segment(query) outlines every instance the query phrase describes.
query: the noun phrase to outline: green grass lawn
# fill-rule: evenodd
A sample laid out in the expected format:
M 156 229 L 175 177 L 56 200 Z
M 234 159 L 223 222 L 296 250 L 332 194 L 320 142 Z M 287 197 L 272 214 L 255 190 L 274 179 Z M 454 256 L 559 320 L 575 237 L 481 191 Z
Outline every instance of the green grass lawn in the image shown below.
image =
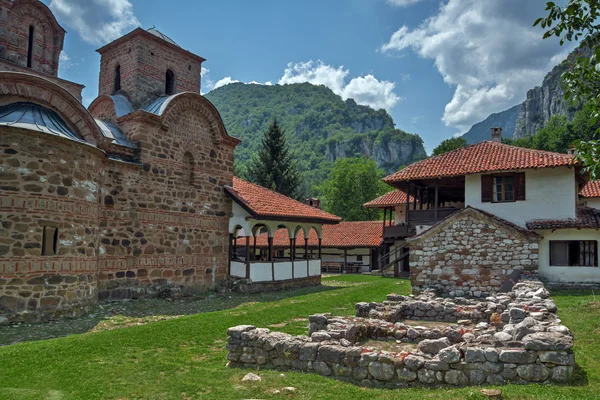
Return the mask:
M 225 351 L 226 328 L 246 323 L 256 325 L 295 334 L 307 334 L 307 316 L 314 313 L 329 312 L 340 315 L 354 314 L 354 303 L 361 301 L 382 301 L 388 293 L 409 293 L 409 281 L 363 276 L 339 276 L 325 279 L 332 286 L 326 290 L 304 289 L 290 292 L 288 296 L 278 301 L 266 301 L 258 294 L 255 300 L 231 309 L 194 315 L 113 330 L 67 336 L 63 338 L 16 344 L 0 348 L 0 399 L 213 399 L 278 398 L 285 397 L 301 399 L 474 399 L 483 398 L 479 391 L 482 387 L 430 389 L 403 389 L 399 390 L 367 389 L 314 374 L 287 371 L 261 370 L 262 382 L 249 384 L 240 382 L 249 369 L 226 369 Z M 574 332 L 576 359 L 579 366 L 576 386 L 536 385 L 519 386 L 509 385 L 501 387 L 505 399 L 532 399 L 545 398 L 600 399 L 600 296 L 597 300 L 592 293 L 574 292 L 553 293 L 562 321 Z M 287 395 L 270 393 L 285 386 L 296 387 L 296 393 Z

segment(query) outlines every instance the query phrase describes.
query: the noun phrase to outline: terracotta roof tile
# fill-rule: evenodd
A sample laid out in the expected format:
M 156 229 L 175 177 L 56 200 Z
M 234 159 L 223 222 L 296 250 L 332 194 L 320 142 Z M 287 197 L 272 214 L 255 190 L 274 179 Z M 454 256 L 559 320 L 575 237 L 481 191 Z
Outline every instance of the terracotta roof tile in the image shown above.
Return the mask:
M 361 221 L 359 222 L 344 222 L 334 225 L 324 225 L 322 233 L 322 247 L 329 248 L 377 247 L 381 244 L 383 227 L 383 221 Z M 276 231 L 274 237 L 274 248 L 286 248 L 290 246 L 288 230 L 283 228 Z M 311 230 L 309 234 L 309 247 L 314 248 L 318 247 L 318 237 L 315 231 Z M 257 247 L 262 248 L 268 247 L 267 233 L 257 236 Z M 301 232 L 297 242 L 297 247 L 304 247 L 304 237 Z M 242 237 L 240 241 L 241 245 L 245 245 L 245 241 Z
M 396 189 L 381 196 L 364 204 L 363 207 L 368 208 L 381 208 L 392 207 L 397 205 L 406 204 L 406 193 L 400 190 Z M 411 202 L 413 198 L 411 195 Z
M 487 172 L 534 168 L 540 168 L 572 165 L 573 156 L 565 154 L 523 148 L 490 141 L 485 141 L 458 149 L 414 163 L 399 171 L 384 178 L 385 182 L 389 183 L 420 179 L 459 176 Z
M 600 229 L 600 210 L 588 207 L 578 206 L 577 209 L 577 219 L 553 220 L 534 220 L 527 222 L 527 229 L 566 229 L 570 228 L 583 229 Z
M 589 181 L 584 187 L 581 191 L 580 194 L 581 196 L 589 198 L 600 197 L 600 181 Z
M 326 212 L 260 186 L 243 180 L 234 176 L 233 181 L 233 187 L 226 186 L 225 189 L 233 198 L 238 203 L 257 219 L 293 219 L 297 221 L 313 221 L 325 224 L 334 224 L 340 222 L 341 218 Z

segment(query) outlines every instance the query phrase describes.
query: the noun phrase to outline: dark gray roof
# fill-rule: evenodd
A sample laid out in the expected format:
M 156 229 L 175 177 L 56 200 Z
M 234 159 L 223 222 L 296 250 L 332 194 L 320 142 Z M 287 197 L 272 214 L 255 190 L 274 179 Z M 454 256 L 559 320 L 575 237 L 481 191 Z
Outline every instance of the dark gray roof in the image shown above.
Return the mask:
M 152 113 L 161 116 L 171 99 L 179 94 L 174 94 L 176 95 L 166 96 L 160 97 L 155 100 L 143 108 L 144 111 Z
M 167 42 L 179 47 L 180 47 L 178 44 L 166 35 L 156 29 L 157 28 L 152 27 L 152 28 L 147 29 L 148 32 L 166 41 Z
M 0 126 L 9 126 L 32 130 L 50 134 L 82 142 L 85 142 L 80 135 L 71 129 L 57 113 L 38 104 L 27 102 L 18 102 L 0 106 Z
M 118 94 L 110 96 L 113 101 L 115 111 L 117 118 L 119 118 L 132 112 L 133 112 L 133 108 L 127 97 Z
M 108 121 L 98 120 L 100 119 L 95 119 L 95 120 L 101 131 L 104 136 L 112 140 L 112 143 L 131 148 L 137 148 L 118 127 L 112 123 Z

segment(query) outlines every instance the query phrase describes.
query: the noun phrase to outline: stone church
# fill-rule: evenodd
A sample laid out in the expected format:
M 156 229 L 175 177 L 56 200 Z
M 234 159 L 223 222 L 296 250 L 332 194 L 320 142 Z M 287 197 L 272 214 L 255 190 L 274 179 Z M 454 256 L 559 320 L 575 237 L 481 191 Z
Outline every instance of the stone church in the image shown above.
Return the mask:
M 184 49 L 156 29 L 137 29 L 97 50 L 101 57 L 98 96 L 87 109 L 81 103 L 82 85 L 59 78 L 58 68 L 65 32 L 48 8 L 39 0 L 0 0 L 0 316 L 11 321 L 33 321 L 83 313 L 98 300 L 135 298 L 174 285 L 194 293 L 209 287 L 227 276 L 229 232 L 227 227 L 233 204 L 222 188 L 233 185 L 233 150 L 240 141 L 229 136 L 215 107 L 200 94 L 202 58 Z

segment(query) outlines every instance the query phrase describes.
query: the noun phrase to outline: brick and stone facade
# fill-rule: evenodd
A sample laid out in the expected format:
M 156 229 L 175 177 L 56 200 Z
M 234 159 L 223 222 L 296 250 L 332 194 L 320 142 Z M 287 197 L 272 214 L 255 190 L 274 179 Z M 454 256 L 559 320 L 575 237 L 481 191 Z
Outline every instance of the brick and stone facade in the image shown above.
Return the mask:
M 410 275 L 413 291 L 417 293 L 426 288 L 433 288 L 450 295 L 484 297 L 497 291 L 509 274 L 516 270 L 525 271 L 537 271 L 539 234 L 521 228 L 474 208 L 468 207 L 449 217 L 425 232 L 407 240 L 410 251 Z
M 190 292 L 198 292 L 219 283 L 227 274 L 229 235 L 228 226 L 232 202 L 223 189 L 233 181 L 233 150 L 239 141 L 228 135 L 215 107 L 199 94 L 200 62 L 188 71 L 198 81 L 187 86 L 178 82 L 178 93 L 166 99 L 162 107 L 154 112 L 133 108 L 124 113 L 109 96 L 100 96 L 87 111 L 72 93 L 72 87 L 58 79 L 49 79 L 52 69 L 38 71 L 6 58 L 0 61 L 17 69 L 0 69 L 0 107 L 25 103 L 55 113 L 74 137 L 62 136 L 52 129 L 18 121 L 0 121 L 0 315 L 12 321 L 33 321 L 80 314 L 100 299 L 125 299 L 152 294 L 173 287 Z M 158 60 L 174 59 L 175 64 L 189 62 L 186 57 L 179 61 L 170 43 L 153 42 L 153 52 Z M 0 1 L 3 17 L 7 9 L 30 5 L 35 12 L 45 5 L 33 0 Z M 118 53 L 140 43 L 124 40 L 111 47 Z M 138 94 L 124 86 L 121 95 L 136 99 Z M 132 70 L 130 79 L 135 83 L 146 79 L 134 76 L 140 71 Z M 161 60 L 155 68 L 164 68 Z M 113 131 L 106 133 L 107 123 Z

